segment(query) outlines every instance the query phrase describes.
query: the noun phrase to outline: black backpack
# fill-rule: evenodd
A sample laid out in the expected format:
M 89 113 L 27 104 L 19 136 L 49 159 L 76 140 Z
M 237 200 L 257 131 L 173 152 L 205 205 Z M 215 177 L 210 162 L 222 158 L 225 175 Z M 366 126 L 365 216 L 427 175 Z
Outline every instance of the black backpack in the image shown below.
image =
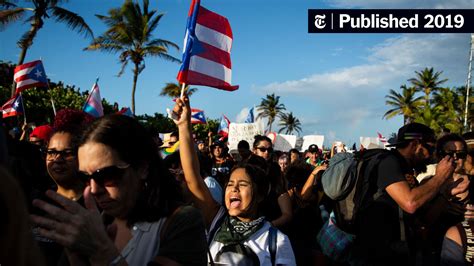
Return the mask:
M 354 153 L 336 153 L 329 161 L 329 165 L 323 174 L 321 180 L 324 192 L 332 199 L 336 201 L 335 208 L 336 221 L 339 228 L 346 232 L 356 234 L 354 226 L 357 218 L 357 214 L 366 207 L 373 201 L 382 195 L 382 191 L 378 191 L 377 184 L 377 169 L 380 161 L 393 152 L 383 149 L 371 149 L 361 151 Z

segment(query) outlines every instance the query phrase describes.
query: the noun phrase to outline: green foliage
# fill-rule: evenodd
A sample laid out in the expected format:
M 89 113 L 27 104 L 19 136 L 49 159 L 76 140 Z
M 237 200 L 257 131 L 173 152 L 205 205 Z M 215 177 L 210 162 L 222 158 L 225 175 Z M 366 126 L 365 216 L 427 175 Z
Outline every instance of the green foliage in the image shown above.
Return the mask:
M 461 133 L 471 127 L 474 121 L 473 112 L 474 114 L 474 97 L 470 96 L 468 103 L 468 128 L 464 128 L 464 119 L 466 92 L 466 87 L 452 88 L 440 87 L 440 84 L 445 83 L 447 79 L 440 80 L 440 76 L 443 72 L 436 72 L 431 68 L 426 68 L 420 72 L 416 71 L 416 77 L 409 80 L 413 86 L 408 88 L 404 85 L 400 87 L 403 93 L 399 93 L 392 89 L 386 97 L 387 99 L 386 104 L 393 107 L 384 114 L 384 118 L 389 119 L 398 115 L 404 115 L 404 123 L 415 122 L 424 124 L 432 128 L 437 134 L 447 130 L 454 133 Z
M 279 126 L 281 127 L 278 133 L 285 131 L 285 134 L 292 134 L 294 131 L 298 133 L 301 132 L 301 124 L 298 118 L 294 117 L 292 112 L 291 112 L 287 114 L 283 112 L 280 116 L 280 121 Z
M 217 130 L 219 126 L 220 121 L 217 119 L 212 119 L 206 118 L 207 124 L 194 124 L 193 127 L 193 133 L 196 134 L 196 138 L 198 139 L 205 140 L 208 138 L 208 133 L 209 131 L 213 133 L 213 137 L 217 135 Z
M 277 116 L 281 115 L 286 108 L 284 104 L 279 102 L 280 98 L 280 96 L 276 96 L 274 93 L 270 95 L 266 95 L 266 98 L 262 98 L 259 106 L 257 106 L 257 110 L 259 113 L 256 118 L 264 117 L 262 118 L 268 118 L 268 131 L 271 131 L 272 125 L 274 121 Z
M 166 133 L 178 130 L 175 124 L 171 119 L 164 115 L 160 113 L 155 113 L 154 116 L 146 115 L 148 114 L 142 115 L 136 116 L 136 117 L 141 124 L 151 132 L 155 135 L 159 133 Z

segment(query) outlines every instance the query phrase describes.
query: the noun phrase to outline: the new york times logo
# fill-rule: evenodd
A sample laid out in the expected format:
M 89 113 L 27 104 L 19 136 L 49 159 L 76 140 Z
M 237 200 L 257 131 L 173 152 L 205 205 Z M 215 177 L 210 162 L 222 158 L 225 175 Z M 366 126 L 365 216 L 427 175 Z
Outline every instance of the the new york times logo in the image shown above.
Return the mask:
M 329 9 L 323 9 L 319 10 L 313 9 L 308 9 L 308 32 L 311 33 L 470 33 L 474 32 L 474 9 L 449 9 L 423 10 L 393 9 L 377 10 L 373 9 L 355 10 Z

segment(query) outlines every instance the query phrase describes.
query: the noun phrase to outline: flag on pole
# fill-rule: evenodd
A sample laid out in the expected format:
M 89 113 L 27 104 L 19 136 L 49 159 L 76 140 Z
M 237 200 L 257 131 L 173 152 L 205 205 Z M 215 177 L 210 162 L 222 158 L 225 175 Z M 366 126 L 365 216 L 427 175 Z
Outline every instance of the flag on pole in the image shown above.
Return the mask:
M 48 85 L 47 77 L 41 60 L 31 62 L 27 63 L 15 67 L 14 72 L 14 80 L 16 83 L 16 94 L 17 94 L 29 88 L 36 87 L 47 87 Z
M 194 124 L 206 124 L 207 122 L 205 117 L 204 112 L 203 110 L 195 109 L 191 109 L 192 113 L 191 114 L 191 123 Z
M 16 95 L 8 100 L 2 107 L 2 114 L 3 118 L 20 115 L 21 114 L 23 114 L 23 110 L 22 97 L 20 94 L 16 94 Z
M 377 132 L 379 140 L 384 146 L 388 144 L 387 141 L 387 140 L 381 133 Z
M 98 80 L 97 79 L 93 86 L 89 95 L 87 98 L 85 103 L 83 109 L 84 112 L 88 113 L 94 117 L 99 117 L 103 116 L 103 113 L 102 98 L 101 98 L 98 84 Z
M 132 117 L 134 116 L 130 108 L 128 107 L 122 107 L 124 108 L 120 108 L 122 109 L 116 113 L 119 114 L 127 116 Z
M 239 86 L 232 86 L 231 81 L 232 71 L 230 55 L 233 37 L 232 31 L 229 22 L 225 17 L 206 9 L 200 5 L 200 0 L 193 0 L 191 4 L 188 16 L 183 48 L 182 64 L 179 71 L 177 78 L 179 82 L 191 85 L 200 85 L 213 87 L 224 90 L 230 91 L 237 90 Z
M 220 122 L 218 130 L 218 134 L 224 137 L 227 137 L 229 132 L 229 130 L 230 120 L 224 115 L 223 115 Z
M 244 123 L 254 123 L 254 107 L 252 107 L 249 111 L 249 112 L 246 119 Z

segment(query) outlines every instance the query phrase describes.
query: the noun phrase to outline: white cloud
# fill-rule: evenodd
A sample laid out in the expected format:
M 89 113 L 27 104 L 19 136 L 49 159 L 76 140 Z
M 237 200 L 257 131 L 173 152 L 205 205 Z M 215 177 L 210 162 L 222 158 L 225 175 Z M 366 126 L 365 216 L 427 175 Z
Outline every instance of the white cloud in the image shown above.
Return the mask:
M 235 122 L 238 123 L 243 123 L 247 117 L 249 110 L 249 108 L 245 107 L 243 108 L 242 108 L 240 112 L 237 115 L 235 119 Z

